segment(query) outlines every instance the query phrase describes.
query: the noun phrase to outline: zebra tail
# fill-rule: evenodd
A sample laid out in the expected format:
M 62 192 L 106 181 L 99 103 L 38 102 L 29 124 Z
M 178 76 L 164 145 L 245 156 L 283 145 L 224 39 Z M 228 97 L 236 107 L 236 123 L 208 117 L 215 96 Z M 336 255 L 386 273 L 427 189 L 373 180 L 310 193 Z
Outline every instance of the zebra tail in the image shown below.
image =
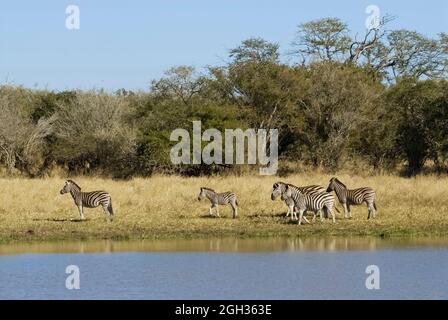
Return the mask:
M 339 213 L 341 213 L 339 209 L 335 206 L 334 205 L 335 210 Z
M 235 202 L 238 207 L 239 205 L 237 199 L 236 198 Z
M 377 210 L 376 202 L 374 202 L 373 205 L 375 210 Z
M 111 198 L 108 206 L 108 210 L 111 216 L 112 215 L 113 215 L 112 201 Z

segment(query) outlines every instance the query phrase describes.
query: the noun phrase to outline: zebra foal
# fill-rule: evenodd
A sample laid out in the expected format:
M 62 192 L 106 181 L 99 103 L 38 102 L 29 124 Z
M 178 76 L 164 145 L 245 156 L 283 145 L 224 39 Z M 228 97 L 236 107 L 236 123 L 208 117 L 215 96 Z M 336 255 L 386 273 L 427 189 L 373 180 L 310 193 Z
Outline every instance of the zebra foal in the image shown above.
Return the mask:
M 376 211 L 377 209 L 375 199 L 376 201 L 376 196 L 375 192 L 372 188 L 368 187 L 364 187 L 356 189 L 350 190 L 339 180 L 333 176 L 330 181 L 327 192 L 335 191 L 337 197 L 344 209 L 344 216 L 346 219 L 348 215 L 351 219 L 350 205 L 359 205 L 365 202 L 368 208 L 368 219 L 376 217 Z
M 314 219 L 317 213 L 319 213 L 321 222 L 323 220 L 322 211 L 325 209 L 328 214 L 332 216 L 333 223 L 335 223 L 335 216 L 333 211 L 335 199 L 333 195 L 329 193 L 325 192 L 321 193 L 307 194 L 302 193 L 298 188 L 290 185 L 287 185 L 284 193 L 283 198 L 292 198 L 295 204 L 290 209 L 292 212 L 292 220 L 299 220 L 299 224 L 300 226 L 303 217 L 303 213 L 307 210 L 310 210 L 314 212 Z M 299 211 L 299 218 L 297 218 L 297 214 L 294 209 L 294 207 Z M 306 223 L 307 221 L 306 217 L 305 219 Z
M 232 192 L 228 192 L 218 193 L 212 189 L 204 187 L 200 187 L 200 192 L 198 196 L 198 200 L 200 201 L 205 198 L 209 200 L 211 204 L 209 211 L 210 216 L 212 216 L 212 208 L 216 208 L 216 213 L 218 217 L 220 217 L 219 212 L 218 205 L 225 205 L 230 204 L 232 208 L 233 212 L 233 219 L 237 218 L 238 214 L 238 203 L 237 199 L 236 194 Z
M 82 192 L 80 186 L 76 184 L 73 180 L 67 180 L 64 185 L 64 187 L 60 190 L 60 194 L 70 193 L 73 199 L 75 204 L 78 208 L 79 213 L 81 220 L 85 220 L 84 213 L 84 208 L 95 208 L 101 205 L 103 209 L 105 214 L 112 220 L 113 213 L 111 197 L 109 193 L 104 191 Z

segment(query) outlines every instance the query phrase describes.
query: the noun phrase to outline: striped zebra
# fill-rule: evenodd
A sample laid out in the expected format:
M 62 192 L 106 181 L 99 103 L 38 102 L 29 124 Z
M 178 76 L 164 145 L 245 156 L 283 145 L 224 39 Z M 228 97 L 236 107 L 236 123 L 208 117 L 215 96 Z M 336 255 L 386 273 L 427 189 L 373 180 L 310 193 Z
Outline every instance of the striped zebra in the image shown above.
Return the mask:
M 233 210 L 233 219 L 237 218 L 238 214 L 238 203 L 237 199 L 236 194 L 232 192 L 228 192 L 218 193 L 212 189 L 204 187 L 200 187 L 200 192 L 198 196 L 199 201 L 206 198 L 210 201 L 211 205 L 209 209 L 210 216 L 212 216 L 212 208 L 216 208 L 216 213 L 218 217 L 220 217 L 219 212 L 218 205 L 225 205 L 230 204 Z
M 323 187 L 318 185 L 313 185 L 301 187 L 297 187 L 290 184 L 285 183 L 281 182 L 278 182 L 273 184 L 273 190 L 271 194 L 271 200 L 276 200 L 280 195 L 282 200 L 284 200 L 285 204 L 287 205 L 288 209 L 286 216 L 287 217 L 292 213 L 290 209 L 294 203 L 293 199 L 289 197 L 284 197 L 285 189 L 286 191 L 286 186 L 288 185 L 292 186 L 297 189 L 304 194 L 308 194 L 321 193 L 326 191 L 327 190 Z
M 293 206 L 299 211 L 299 218 L 297 218 L 297 214 L 292 206 L 290 209 L 292 212 L 292 220 L 299 220 L 299 225 L 300 225 L 305 211 L 310 210 L 314 212 L 314 218 L 318 212 L 319 213 L 321 222 L 323 219 L 322 212 L 325 208 L 328 214 L 332 216 L 333 223 L 335 223 L 335 216 L 333 210 L 335 201 L 335 197 L 331 193 L 323 192 L 324 193 L 305 194 L 293 186 L 287 185 L 285 190 L 284 197 L 287 198 L 291 198 L 295 201 Z M 305 217 L 305 221 L 308 222 L 306 218 Z
M 100 204 L 103 208 L 105 214 L 112 220 L 113 213 L 111 197 L 109 193 L 104 191 L 82 192 L 80 186 L 76 184 L 73 180 L 67 180 L 64 185 L 64 187 L 60 190 L 60 194 L 70 193 L 78 209 L 81 219 L 84 220 L 84 208 L 97 208 Z
M 350 190 L 339 180 L 333 176 L 330 181 L 327 192 L 335 191 L 339 201 L 344 209 L 344 216 L 346 219 L 348 215 L 351 218 L 350 205 L 359 205 L 365 202 L 368 208 L 368 219 L 370 219 L 371 215 L 375 218 L 377 209 L 375 201 L 376 196 L 375 192 L 372 188 L 368 187 L 364 187 L 356 189 Z

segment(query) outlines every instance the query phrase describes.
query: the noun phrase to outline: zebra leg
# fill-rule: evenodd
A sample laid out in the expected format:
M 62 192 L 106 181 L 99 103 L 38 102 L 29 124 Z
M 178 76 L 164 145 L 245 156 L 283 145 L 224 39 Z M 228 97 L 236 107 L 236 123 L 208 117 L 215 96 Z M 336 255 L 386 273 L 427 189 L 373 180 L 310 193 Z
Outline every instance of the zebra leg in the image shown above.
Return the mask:
M 220 217 L 218 206 L 217 204 L 215 205 L 217 217 Z
M 286 216 L 287 217 L 289 217 L 290 213 L 291 215 L 290 208 L 288 205 L 288 210 Z M 293 208 L 293 210 L 294 210 L 294 209 Z
M 212 216 L 213 216 L 212 211 L 212 205 L 209 209 L 209 215 Z
M 291 219 L 293 220 L 297 220 L 297 214 L 295 209 L 296 209 L 294 205 L 291 206 L 290 205 L 288 210 L 291 214 Z
M 368 206 L 368 215 L 367 219 L 368 221 L 371 217 L 371 209 L 369 205 Z
M 313 217 L 312 222 L 314 223 L 316 219 L 317 214 L 316 211 L 313 211 Z
M 303 215 L 303 217 L 304 221 L 308 224 L 310 224 L 309 220 L 307 219 L 305 215 Z
M 350 219 L 352 218 L 350 206 L 351 205 L 347 204 L 348 215 Z
M 103 210 L 106 215 L 106 219 L 111 220 L 112 220 L 112 218 L 111 214 L 108 209 L 108 205 L 103 205 L 102 208 L 103 206 Z
M 323 222 L 323 218 L 322 209 L 321 209 L 317 212 L 319 212 L 320 220 L 322 222 Z
M 81 205 L 82 206 L 78 206 L 78 209 L 80 217 L 81 220 L 85 220 L 85 218 L 83 212 L 83 206 Z
M 348 210 L 347 203 L 343 203 L 342 205 L 344 210 L 344 218 L 347 218 L 348 216 Z
M 375 206 L 373 201 L 369 201 L 371 202 L 367 202 L 368 210 L 369 214 L 368 215 L 368 219 L 373 218 L 373 220 L 376 216 L 376 213 Z
M 298 224 L 301 225 L 303 214 L 304 210 L 302 209 L 300 209 L 299 212 L 299 220 Z
M 211 216 L 213 216 L 212 209 L 216 208 L 216 212 L 217 210 L 217 204 L 212 202 L 211 201 L 211 206 L 209 210 L 210 217 Z M 218 215 L 219 217 L 219 214 Z
M 238 217 L 238 209 L 235 201 L 233 201 L 232 203 L 231 201 L 231 205 L 233 210 L 233 217 L 234 219 Z
M 336 222 L 335 219 L 335 214 L 333 210 L 333 208 L 328 208 L 327 206 L 327 211 L 332 218 L 333 224 Z

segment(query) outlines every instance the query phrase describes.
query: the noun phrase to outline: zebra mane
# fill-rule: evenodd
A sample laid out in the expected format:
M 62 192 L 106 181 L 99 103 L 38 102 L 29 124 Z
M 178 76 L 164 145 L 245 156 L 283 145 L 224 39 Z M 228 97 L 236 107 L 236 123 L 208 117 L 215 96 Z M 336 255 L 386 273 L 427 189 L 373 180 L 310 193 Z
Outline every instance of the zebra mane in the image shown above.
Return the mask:
M 277 182 L 273 184 L 273 189 L 275 189 L 279 187 L 279 185 L 288 185 L 286 183 L 282 182 Z
M 201 189 L 207 190 L 213 192 L 214 192 L 216 191 L 210 188 L 205 187 L 201 187 Z
M 76 183 L 72 180 L 68 180 L 66 181 L 72 184 L 80 190 L 81 190 L 81 187 Z
M 334 181 L 345 188 L 346 189 L 347 189 L 346 185 L 340 181 L 340 180 L 335 177 L 334 177 L 330 180 Z
M 301 195 L 302 193 L 302 191 L 300 191 L 299 187 L 296 186 L 292 184 L 288 183 L 286 184 L 284 184 L 284 188 L 283 192 L 287 192 L 286 191 L 288 188 L 295 191 L 296 192 L 300 193 Z

